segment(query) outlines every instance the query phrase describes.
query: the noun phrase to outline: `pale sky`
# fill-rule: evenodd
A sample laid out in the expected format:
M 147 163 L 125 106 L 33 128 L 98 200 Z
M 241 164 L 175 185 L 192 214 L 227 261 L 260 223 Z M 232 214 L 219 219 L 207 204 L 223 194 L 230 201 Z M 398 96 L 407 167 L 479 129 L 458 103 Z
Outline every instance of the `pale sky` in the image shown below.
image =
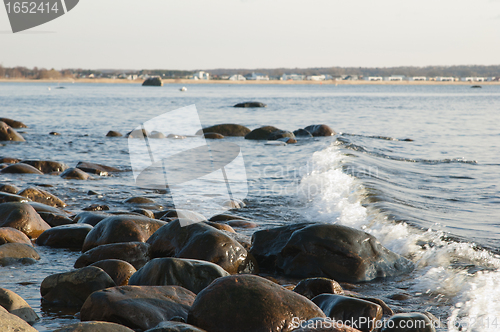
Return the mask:
M 0 64 L 10 67 L 17 66 L 54 68 L 125 69 L 183 69 L 309 67 L 353 66 L 374 67 L 476 64 L 485 65 L 500 64 L 500 0 L 253 0 L 81 0 L 75 8 L 60 18 L 24 32 L 12 34 L 5 8 L 0 6 Z

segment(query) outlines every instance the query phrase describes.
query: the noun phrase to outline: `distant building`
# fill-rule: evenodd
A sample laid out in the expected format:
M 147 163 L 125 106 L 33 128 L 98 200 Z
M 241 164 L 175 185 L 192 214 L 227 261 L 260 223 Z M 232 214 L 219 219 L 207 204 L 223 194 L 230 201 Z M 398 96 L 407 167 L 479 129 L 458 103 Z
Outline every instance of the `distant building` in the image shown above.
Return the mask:
M 342 78 L 342 80 L 358 80 L 358 75 L 343 75 Z
M 310 75 L 312 76 L 307 76 L 306 80 L 317 81 L 322 81 L 326 80 L 326 76 L 324 75 Z
M 413 77 L 409 77 L 408 80 L 411 81 L 426 81 L 427 79 L 427 77 L 423 76 L 415 76 Z
M 435 81 L 443 81 L 441 82 L 448 81 L 455 81 L 455 78 L 453 77 L 437 77 L 436 76 Z
M 200 71 L 192 75 L 191 79 L 198 80 L 209 80 L 210 78 L 210 74 L 206 72 L 202 71 Z
M 128 75 L 127 78 L 129 80 L 136 80 L 138 77 L 138 75 L 134 74 L 130 74 L 132 75 Z
M 247 75 L 244 77 L 248 80 L 259 80 L 257 81 L 264 80 L 269 80 L 269 76 L 264 74 L 258 73 L 253 73 L 248 75 Z
M 287 81 L 289 80 L 298 81 L 303 80 L 307 77 L 305 75 L 293 74 L 283 74 L 281 78 L 281 80 Z
M 233 75 L 228 78 L 228 80 L 235 81 L 246 81 L 246 79 L 243 75 L 237 74 Z
M 369 81 L 382 81 L 383 79 L 383 77 L 375 76 L 366 76 L 368 77 L 364 77 L 363 79 Z
M 384 81 L 403 81 L 403 80 L 405 76 L 401 75 L 391 75 L 393 76 L 384 77 Z

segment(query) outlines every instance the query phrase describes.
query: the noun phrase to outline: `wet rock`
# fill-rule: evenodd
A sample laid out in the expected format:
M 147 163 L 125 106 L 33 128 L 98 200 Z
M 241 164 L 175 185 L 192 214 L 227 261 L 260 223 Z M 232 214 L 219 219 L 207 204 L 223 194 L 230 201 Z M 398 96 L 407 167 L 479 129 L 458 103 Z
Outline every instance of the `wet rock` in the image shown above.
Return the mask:
M 121 172 L 121 170 L 117 168 L 100 164 L 85 162 L 80 161 L 76 166 L 76 168 L 80 169 L 88 173 L 100 175 L 104 175 L 108 173 Z
M 206 221 L 205 217 L 197 212 L 186 210 L 180 209 L 176 209 L 178 210 L 170 210 L 166 211 L 160 219 L 162 220 L 169 221 L 172 219 L 183 218 L 188 219 L 193 222 L 199 222 Z
M 149 136 L 149 134 L 145 129 L 139 130 L 136 129 L 129 132 L 125 135 L 126 138 L 143 139 Z
M 146 216 L 148 218 L 155 219 L 155 215 L 154 214 L 151 210 L 139 208 L 132 211 L 132 213 L 135 213 Z
M 30 165 L 22 163 L 16 163 L 18 164 L 13 164 L 8 166 L 0 171 L 0 173 L 5 174 L 7 173 L 12 174 L 44 174 L 34 167 Z
M 56 136 L 61 136 L 61 134 L 57 132 L 52 131 L 52 132 L 49 133 L 49 135 Z
M 52 161 L 40 160 L 22 160 L 21 163 L 27 164 L 32 166 L 34 167 L 43 173 L 46 174 L 61 172 L 62 172 L 69 168 L 69 166 L 64 163 Z
M 224 136 L 244 136 L 251 132 L 252 131 L 248 128 L 244 126 L 236 124 L 219 124 L 221 125 L 216 125 L 208 127 L 198 131 L 195 135 L 200 135 L 208 133 L 215 133 L 220 134 Z
M 347 322 L 345 321 L 355 322 L 350 326 L 354 327 L 363 332 L 370 332 L 375 328 L 376 322 L 382 318 L 382 309 L 379 305 L 366 301 L 350 297 L 340 295 L 328 294 L 320 294 L 311 300 L 329 317 L 336 321 Z
M 30 324 L 35 323 L 39 318 L 38 316 L 25 300 L 15 293 L 11 291 L 4 288 L 0 288 L 0 305 L 10 313 L 15 315 Z
M 297 143 L 297 139 L 296 141 L 295 137 L 290 137 L 284 136 L 286 137 L 279 138 L 276 140 L 283 142 L 287 144 L 293 144 Z
M 20 195 L 7 193 L 3 192 L 0 192 L 0 205 L 1 203 L 12 202 L 29 202 L 30 200 L 30 199 Z
M 27 203 L 12 202 L 10 203 L 4 203 L 0 204 L 0 227 L 12 227 L 22 232 L 32 239 L 36 238 L 46 230 L 51 227 L 42 219 L 31 205 Z
M 20 162 L 20 160 L 16 158 L 4 157 L 0 157 L 0 163 L 10 164 L 14 164 Z
M 106 211 L 110 210 L 110 207 L 108 205 L 102 204 L 92 204 L 82 209 L 84 211 Z
M 199 293 L 189 312 L 188 323 L 211 332 L 224 332 L 237 331 L 241 332 L 270 331 L 281 331 L 285 332 L 294 330 L 292 320 L 295 316 L 300 320 L 306 320 L 316 317 L 325 317 L 322 311 L 313 303 L 304 297 L 286 289 L 264 278 L 252 275 L 241 275 L 239 276 L 230 276 L 217 279 L 210 285 Z
M 414 312 L 412 313 L 402 313 L 394 315 L 390 318 L 385 326 L 382 330 L 382 332 L 435 332 L 435 329 L 430 319 L 425 315 L 421 313 Z
M 249 256 L 246 250 L 236 241 L 222 232 L 210 226 L 203 223 L 196 223 L 181 227 L 179 218 L 159 228 L 147 241 L 151 246 L 151 258 L 164 257 L 171 257 L 197 259 L 203 260 L 217 264 L 231 274 L 238 273 L 251 273 L 256 270 L 255 263 Z
M 243 108 L 260 108 L 267 107 L 267 105 L 263 103 L 259 102 L 242 102 L 244 103 L 239 103 L 235 105 L 234 106 L 234 107 Z
M 209 139 L 222 139 L 225 137 L 222 134 L 210 132 L 204 133 L 204 138 Z
M 226 201 L 221 205 L 228 208 L 229 209 L 239 209 L 244 207 L 247 205 L 241 200 L 235 199 L 231 199 Z
M 91 321 L 89 322 L 82 322 L 65 326 L 65 327 L 52 331 L 54 332 L 113 332 L 134 332 L 134 330 L 128 328 L 122 325 L 106 322 Z
M 277 130 L 269 134 L 268 139 L 269 140 L 280 140 L 285 139 L 287 140 L 282 140 L 286 143 L 288 143 L 288 141 L 295 143 L 296 143 L 295 137 L 293 133 L 289 131 L 283 130 Z
M 49 206 L 45 204 L 36 202 L 29 201 L 28 204 L 35 209 L 37 213 L 46 212 L 50 213 L 67 215 L 69 214 L 65 211 L 55 207 Z
M 19 243 L 26 244 L 32 246 L 32 244 L 30 240 L 25 234 L 18 230 L 10 227 L 0 227 L 0 245 L 2 245 L 8 243 Z
M 210 226 L 215 228 L 219 230 L 223 230 L 231 233 L 235 233 L 235 230 L 230 226 L 226 224 L 219 223 L 213 222 L 206 222 L 206 224 L 210 225 Z
M 81 250 L 86 237 L 88 233 L 92 230 L 93 226 L 86 224 L 71 224 L 69 225 L 64 225 L 51 228 L 42 233 L 36 240 L 36 244 L 42 246 L 47 246 L 55 248 L 61 248 L 76 249 Z
M 17 187 L 13 185 L 7 184 L 3 184 L 5 185 L 0 185 L 0 192 L 3 192 L 13 194 L 17 194 L 17 193 L 20 189 Z
M 37 332 L 37 330 L 29 325 L 27 322 L 20 318 L 15 315 L 11 314 L 5 309 L 2 307 L 0 307 L 0 331 L 5 332 Z
M 206 332 L 206 331 L 198 328 L 189 324 L 173 321 L 164 321 L 166 322 L 161 322 L 160 324 L 153 328 L 146 331 L 144 332 Z
M 95 226 L 102 220 L 108 217 L 112 216 L 113 215 L 108 213 L 102 212 L 90 212 L 85 211 L 87 212 L 82 212 L 78 214 L 74 217 L 73 221 L 79 223 L 85 223 L 90 225 Z
M 41 211 L 43 212 L 38 212 L 38 213 L 43 220 L 52 227 L 62 226 L 63 225 L 74 224 L 75 222 L 65 214 L 55 213 L 49 212 L 45 212 Z
M 293 291 L 306 297 L 309 299 L 311 299 L 321 294 L 332 294 L 343 295 L 344 292 L 341 286 L 335 281 L 331 279 L 325 278 L 308 278 L 300 281 L 295 287 Z
M 149 198 L 143 197 L 131 197 L 124 201 L 124 203 L 129 204 L 154 204 L 155 202 L 155 201 Z
M 277 257 L 276 268 L 289 276 L 302 278 L 313 277 L 327 277 L 338 281 L 355 282 L 369 281 L 381 277 L 396 276 L 410 272 L 413 268 L 413 263 L 401 256 L 383 247 L 377 239 L 365 232 L 341 225 L 323 224 L 316 224 L 307 226 L 303 224 L 299 224 L 291 226 L 286 226 L 273 230 L 254 232 L 251 251 L 259 262 L 271 263 L 273 256 Z M 294 228 L 295 230 L 287 240 L 286 237 Z M 278 255 L 274 256 L 279 249 Z
M 285 137 L 282 135 L 289 135 L 288 133 L 292 134 L 293 136 L 293 133 L 283 131 L 275 127 L 271 126 L 265 126 L 253 130 L 248 134 L 245 137 L 245 139 L 256 140 L 275 140 L 281 137 Z
M 331 136 L 336 134 L 336 132 L 327 125 L 323 124 L 319 125 L 311 125 L 304 128 L 307 131 L 311 133 L 314 137 L 321 136 Z
M 148 218 L 141 216 L 122 215 L 118 216 L 113 216 L 102 220 L 88 234 L 83 245 L 82 251 L 85 252 L 100 245 L 113 243 L 130 242 L 146 242 L 152 234 L 166 223 L 163 221 Z
M 143 83 L 142 86 L 163 86 L 163 83 L 160 77 L 149 77 L 151 78 L 147 78 Z
M 41 258 L 40 257 L 37 251 L 30 245 L 19 243 L 9 243 L 0 245 L 0 266 L 5 266 L 19 263 L 24 264 L 32 264 Z
M 13 128 L 19 129 L 20 128 L 29 128 L 23 123 L 22 122 L 7 118 L 0 118 L 0 121 L 5 123 L 9 126 Z
M 377 304 L 380 306 L 381 306 L 383 313 L 384 316 L 390 316 L 394 315 L 394 312 L 393 311 L 383 300 L 376 298 L 367 297 L 350 295 L 350 296 L 364 300 L 370 302 Z
M 227 221 L 226 224 L 232 227 L 243 228 L 253 228 L 257 227 L 257 224 L 253 222 L 244 220 L 229 220 L 231 221 Z
M 0 141 L 20 141 L 24 143 L 25 139 L 11 127 L 9 125 L 2 121 L 0 121 Z
M 210 218 L 209 221 L 216 222 L 228 221 L 233 220 L 249 220 L 246 218 L 234 215 L 226 214 L 218 214 L 220 215 L 216 215 Z
M 92 177 L 87 173 L 77 168 L 69 168 L 62 173 L 60 175 L 63 179 L 67 179 L 84 180 L 92 179 Z
M 67 307 L 81 307 L 89 295 L 96 291 L 115 286 L 116 285 L 109 275 L 101 269 L 96 267 L 85 267 L 77 270 L 48 276 L 42 281 L 40 289 L 43 304 L 48 304 Z
M 176 285 L 181 286 L 195 293 L 199 293 L 203 289 L 212 283 L 215 279 L 230 275 L 226 271 L 219 266 L 213 263 L 197 260 L 174 258 L 156 258 L 149 262 L 132 276 L 129 281 L 129 285 L 153 286 Z
M 94 263 L 89 266 L 99 267 L 107 273 L 113 280 L 117 286 L 123 286 L 128 284 L 130 278 L 137 270 L 129 263 L 125 261 L 117 259 L 105 259 L 107 260 L 102 260 Z
M 77 260 L 74 265 L 75 268 L 80 268 L 102 260 L 111 259 L 119 259 L 127 262 L 134 266 L 134 268 L 139 269 L 147 263 L 150 257 L 149 250 L 149 244 L 140 242 L 128 242 L 126 243 L 116 243 L 104 245 L 101 245 L 82 254 Z
M 100 193 L 93 190 L 89 190 L 87 193 L 87 195 L 101 195 Z
M 298 129 L 293 132 L 296 137 L 306 138 L 311 137 L 313 137 L 313 135 L 308 131 L 304 129 Z
M 68 205 L 61 200 L 61 199 L 44 190 L 32 187 L 28 187 L 18 192 L 18 195 L 28 198 L 32 201 L 38 202 L 44 204 L 55 207 L 64 207 Z
M 120 132 L 116 131 L 111 131 L 113 130 L 109 131 L 106 135 L 106 137 L 121 137 L 123 136 Z
M 147 330 L 156 326 L 163 321 L 167 321 L 174 317 L 181 317 L 186 319 L 188 311 L 194 300 L 195 294 L 179 286 L 119 286 L 96 292 L 90 295 L 81 309 L 81 321 L 88 321 L 92 320 L 103 321 L 108 321 L 124 325 L 133 329 Z
M 167 137 L 162 133 L 157 131 L 153 131 L 149 136 L 149 138 L 158 139 L 163 139 Z

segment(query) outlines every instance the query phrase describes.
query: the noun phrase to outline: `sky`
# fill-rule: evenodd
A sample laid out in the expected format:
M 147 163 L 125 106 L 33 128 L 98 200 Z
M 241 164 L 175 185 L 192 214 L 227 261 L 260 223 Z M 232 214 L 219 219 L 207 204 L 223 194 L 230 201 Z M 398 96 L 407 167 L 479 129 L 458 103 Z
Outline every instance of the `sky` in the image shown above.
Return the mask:
M 375 67 L 445 65 L 500 65 L 500 0 L 259 0 L 80 0 L 77 6 L 62 17 L 24 32 L 12 33 L 5 9 L 0 7 L 0 64 L 7 67 L 18 66 L 61 69 L 66 68 L 110 69 L 180 69 L 184 70 L 226 68 L 250 68 Z

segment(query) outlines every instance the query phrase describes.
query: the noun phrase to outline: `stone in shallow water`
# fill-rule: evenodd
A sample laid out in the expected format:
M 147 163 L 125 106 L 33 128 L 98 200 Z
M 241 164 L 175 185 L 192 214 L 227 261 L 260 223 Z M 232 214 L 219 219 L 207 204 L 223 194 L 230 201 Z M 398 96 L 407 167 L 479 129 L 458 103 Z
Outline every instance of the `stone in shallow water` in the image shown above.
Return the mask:
M 43 160 L 22 160 L 21 163 L 24 163 L 30 165 L 34 167 L 40 171 L 45 174 L 49 174 L 55 172 L 62 172 L 69 168 L 65 163 Z
M 121 137 L 123 136 L 120 132 L 116 131 L 111 131 L 113 130 L 109 131 L 108 132 L 106 135 L 106 137 Z
M 77 168 L 69 168 L 59 175 L 65 179 L 85 180 L 92 179 L 92 177 L 87 173 Z
M 125 261 L 117 259 L 105 259 L 107 260 L 102 260 L 94 263 L 89 266 L 99 267 L 105 271 L 113 280 L 117 286 L 123 286 L 128 284 L 130 278 L 137 270 L 129 263 Z
M 27 202 L 31 201 L 29 198 L 15 194 L 8 193 L 4 192 L 0 192 L 0 203 L 13 202 Z
M 336 132 L 327 125 L 323 124 L 319 125 L 311 125 L 304 128 L 307 131 L 311 133 L 314 137 L 321 136 L 331 136 L 336 134 Z
M 38 202 L 44 204 L 55 207 L 64 207 L 68 205 L 61 200 L 61 199 L 44 190 L 33 187 L 28 187 L 18 192 L 18 195 L 28 198 L 32 201 Z
M 23 123 L 19 121 L 8 118 L 1 117 L 0 120 L 8 125 L 13 128 L 19 129 L 20 128 L 27 128 L 27 126 Z
M 2 245 L 8 243 L 19 243 L 26 244 L 32 246 L 32 244 L 30 240 L 25 234 L 18 230 L 10 227 L 0 227 L 0 245 Z
M 37 251 L 31 246 L 26 244 L 18 243 L 7 243 L 0 246 L 0 266 L 5 266 L 19 263 L 26 264 L 34 264 L 40 257 Z
M 75 168 L 78 168 L 86 172 L 100 175 L 100 174 L 116 172 L 121 172 L 121 170 L 117 168 L 95 163 L 79 161 Z
M 47 229 L 51 227 L 42 219 L 31 205 L 27 203 L 11 202 L 9 203 L 4 203 L 0 204 L 0 227 L 12 227 L 24 233 L 30 238 L 36 238 Z
M 382 332 L 435 332 L 434 324 L 432 322 L 427 316 L 421 313 L 415 312 L 410 313 L 402 313 L 394 315 L 390 318 L 385 326 L 382 330 Z
M 260 102 L 250 101 L 252 102 L 247 102 L 239 103 L 235 105 L 234 106 L 234 107 L 241 108 L 260 108 L 267 107 L 267 105 L 261 102 Z
M 205 133 L 215 133 L 220 134 L 224 136 L 244 136 L 248 134 L 251 130 L 248 128 L 244 126 L 236 124 L 219 124 L 221 125 L 216 125 L 205 128 L 196 132 L 196 135 L 202 135 Z
M 26 140 L 10 126 L 4 122 L 0 120 L 0 141 L 18 141 L 23 142 Z
M 334 294 L 343 295 L 344 292 L 341 286 L 335 281 L 331 279 L 325 278 L 309 278 L 300 281 L 295 287 L 293 291 L 306 297 L 310 299 L 314 298 L 318 295 L 327 293 Z
M 65 327 L 52 331 L 54 332 L 134 332 L 134 330 L 128 328 L 122 325 L 106 322 L 91 321 L 89 322 L 82 322 L 65 326 Z
M 0 288 L 0 305 L 4 308 L 10 313 L 15 315 L 27 322 L 27 323 L 32 324 L 40 318 L 38 316 L 25 300 L 15 293 L 9 290 L 4 288 Z
M 0 331 L 5 332 L 37 332 L 37 330 L 29 325 L 26 321 L 10 313 L 2 307 L 0 307 Z
M 102 245 L 87 251 L 78 258 L 74 265 L 75 268 L 80 268 L 105 259 L 118 259 L 123 260 L 131 264 L 137 269 L 139 269 L 147 263 L 150 259 L 149 248 L 149 244 L 140 242 L 128 242 L 126 243 L 117 243 Z
M 39 175 L 43 174 L 43 173 L 34 167 L 30 165 L 21 163 L 16 163 L 18 164 L 13 164 L 8 166 L 0 171 L 0 173 L 5 174 L 7 173 L 12 174 L 39 174 Z
M 13 194 L 17 194 L 17 191 L 18 193 L 20 189 L 14 185 L 6 184 L 2 185 L 0 185 L 0 192 L 3 192 Z
M 86 211 L 87 212 L 82 212 L 78 214 L 74 217 L 73 221 L 79 223 L 84 223 L 89 224 L 93 226 L 95 226 L 102 220 L 108 217 L 112 216 L 113 215 L 105 212 L 97 212 L 99 211 L 94 212 Z
M 36 240 L 36 244 L 42 246 L 47 246 L 55 248 L 61 248 L 76 249 L 81 250 L 86 237 L 88 233 L 92 230 L 93 226 L 86 224 L 70 224 L 68 225 L 64 225 L 51 228 L 42 233 Z

